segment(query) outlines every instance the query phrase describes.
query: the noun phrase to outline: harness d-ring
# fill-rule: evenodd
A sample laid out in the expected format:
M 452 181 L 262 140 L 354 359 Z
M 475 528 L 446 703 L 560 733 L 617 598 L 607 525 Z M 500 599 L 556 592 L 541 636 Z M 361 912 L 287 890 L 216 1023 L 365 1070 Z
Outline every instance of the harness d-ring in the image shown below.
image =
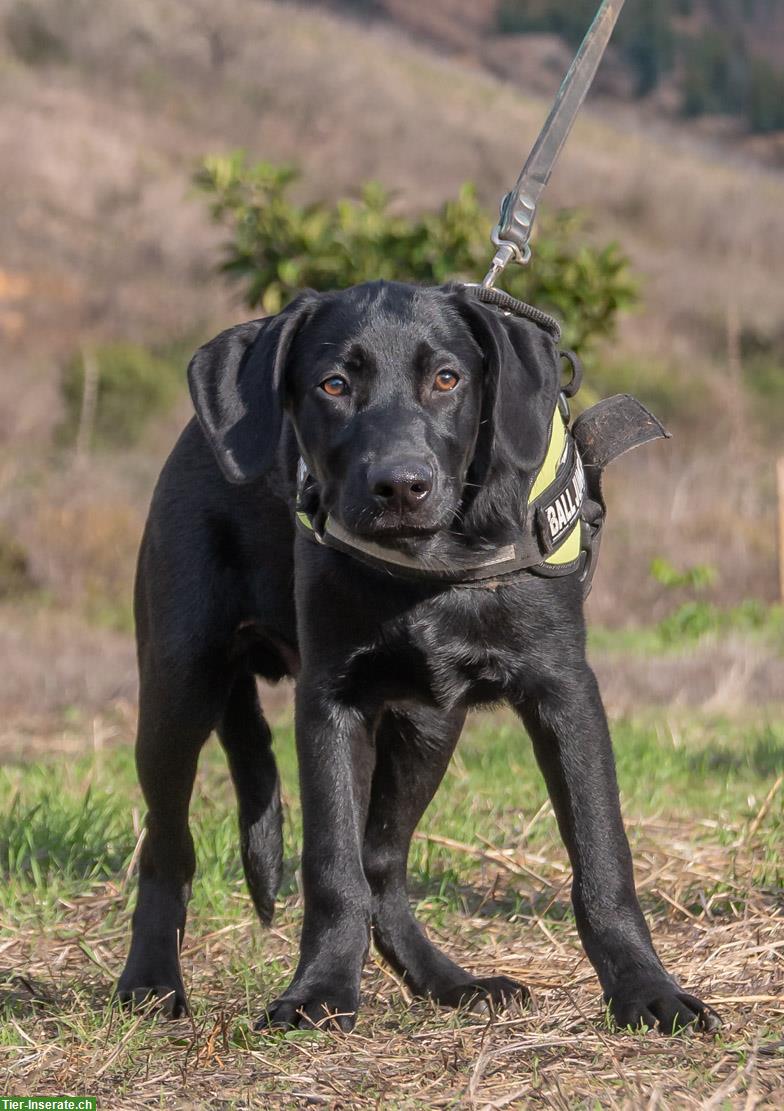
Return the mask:
M 570 365 L 572 372 L 570 380 L 565 384 L 561 384 L 561 393 L 570 398 L 574 396 L 579 390 L 582 383 L 583 375 L 583 365 L 575 353 L 569 350 L 561 350 L 559 353 L 561 358 L 567 361 Z

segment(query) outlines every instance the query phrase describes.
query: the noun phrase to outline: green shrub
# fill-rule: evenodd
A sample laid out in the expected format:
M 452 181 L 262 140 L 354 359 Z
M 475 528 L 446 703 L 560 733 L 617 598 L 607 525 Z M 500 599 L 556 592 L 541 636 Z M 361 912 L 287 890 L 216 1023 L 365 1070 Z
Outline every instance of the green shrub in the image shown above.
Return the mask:
M 573 45 L 580 43 L 595 14 L 596 8 L 595 0 L 502 0 L 497 11 L 497 28 L 500 33 L 516 34 L 545 32 L 560 35 Z
M 683 604 L 657 625 L 657 631 L 663 645 L 668 647 L 695 642 L 708 635 L 719 636 L 734 633 L 764 633 L 780 642 L 784 629 L 784 612 L 781 607 L 767 605 L 755 599 L 748 599 L 726 610 L 705 601 L 690 601 Z
M 763 133 L 784 129 L 784 75 L 778 67 L 759 55 L 754 21 L 760 16 L 751 0 L 710 0 L 708 18 L 698 21 L 697 30 L 684 27 L 682 20 L 692 15 L 695 7 L 692 0 L 628 0 L 612 39 L 612 50 L 625 62 L 634 78 L 637 96 L 644 96 L 656 89 L 667 75 L 674 72 L 684 115 L 692 117 L 716 113 L 726 113 L 744 118 L 750 132 Z M 598 0 L 501 0 L 497 10 L 496 26 L 500 33 L 515 34 L 546 32 L 558 35 L 576 49 L 594 17 Z
M 749 126 L 752 132 L 763 134 L 784 129 L 784 75 L 780 68 L 776 68 L 764 59 L 754 59 L 750 61 L 745 101 L 745 112 Z
M 737 90 L 731 88 L 732 70 L 732 55 L 726 36 L 715 30 L 709 30 L 703 35 L 688 42 L 684 48 L 683 73 L 681 84 L 681 108 L 685 116 L 697 116 L 707 113 L 728 111 L 728 102 L 737 97 Z
M 301 288 L 335 289 L 377 278 L 438 285 L 453 280 L 477 281 L 485 275 L 492 252 L 489 235 L 495 219 L 479 205 L 474 187 L 468 184 L 438 211 L 410 217 L 389 212 L 390 195 L 376 182 L 363 186 L 359 200 L 340 200 L 333 206 L 318 202 L 302 206 L 289 199 L 288 190 L 298 176 L 295 168 L 261 162 L 250 166 L 241 150 L 225 157 L 207 157 L 196 177 L 196 185 L 208 195 L 213 219 L 228 226 L 232 236 L 222 270 L 245 285 L 247 303 L 275 313 Z M 509 292 L 556 314 L 564 326 L 564 343 L 589 358 L 598 340 L 612 335 L 619 311 L 636 302 L 636 288 L 630 277 L 627 259 L 614 242 L 598 249 L 584 242 L 582 216 L 566 211 L 542 219 L 535 246 L 535 265 L 526 270 L 510 265 L 503 280 Z
M 784 129 L 784 74 L 765 59 L 754 56 L 748 43 L 737 37 L 732 28 L 708 29 L 698 37 L 687 41 L 683 49 L 683 72 L 681 80 L 682 109 L 686 116 L 696 116 L 706 113 L 728 113 L 744 117 L 748 128 L 753 133 L 766 133 Z
M 631 0 L 624 9 L 613 37 L 613 49 L 618 51 L 634 75 L 637 95 L 644 96 L 655 88 L 665 74 L 671 70 L 675 54 L 675 34 L 673 26 L 672 0 Z M 499 6 L 496 23 L 500 33 L 515 34 L 543 32 L 559 35 L 575 49 L 581 42 L 596 13 L 598 0 L 502 0 Z
M 771 356 L 758 355 L 744 361 L 743 366 L 744 380 L 749 389 L 752 408 L 758 423 L 775 441 L 780 444 L 781 429 L 784 424 L 784 366 L 779 359 Z
M 688 587 L 696 591 L 701 591 L 714 584 L 718 576 L 717 568 L 707 564 L 700 564 L 692 566 L 680 571 L 664 557 L 657 557 L 652 560 L 650 568 L 650 575 L 657 583 L 668 588 L 675 588 Z
M 92 354 L 97 369 L 97 393 L 90 438 L 91 445 L 99 447 L 126 447 L 137 441 L 146 424 L 152 417 L 164 413 L 174 401 L 184 381 L 184 375 L 180 367 L 140 346 L 127 343 L 118 343 L 97 348 Z M 69 443 L 75 443 L 82 414 L 84 387 L 84 355 L 80 354 L 71 359 L 62 374 L 61 389 L 65 410 L 62 438 Z

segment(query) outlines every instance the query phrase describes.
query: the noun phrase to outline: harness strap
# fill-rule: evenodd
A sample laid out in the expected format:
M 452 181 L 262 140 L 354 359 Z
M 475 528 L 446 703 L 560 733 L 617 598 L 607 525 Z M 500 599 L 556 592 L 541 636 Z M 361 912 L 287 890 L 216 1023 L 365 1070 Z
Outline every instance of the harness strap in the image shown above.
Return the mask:
M 539 309 L 515 298 L 501 290 L 491 287 L 470 284 L 465 287 L 481 301 L 494 306 L 504 312 L 527 319 L 541 327 L 550 334 L 556 343 L 560 343 L 561 335 L 561 327 L 555 318 Z

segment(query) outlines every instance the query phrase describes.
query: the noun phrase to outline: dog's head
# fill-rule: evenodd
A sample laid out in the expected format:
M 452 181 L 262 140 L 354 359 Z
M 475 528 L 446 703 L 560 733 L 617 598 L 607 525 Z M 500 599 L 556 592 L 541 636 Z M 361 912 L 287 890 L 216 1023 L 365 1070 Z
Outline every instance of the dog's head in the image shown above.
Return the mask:
M 276 464 L 284 418 L 291 420 L 303 458 L 315 482 L 323 512 L 331 514 L 350 532 L 386 543 L 432 535 L 460 523 L 461 531 L 479 541 L 496 542 L 509 539 L 522 519 L 531 482 L 545 455 L 559 384 L 559 361 L 553 339 L 534 324 L 489 308 L 462 287 L 422 288 L 376 281 L 331 294 L 303 293 L 277 316 L 232 328 L 198 350 L 188 370 L 196 414 L 227 478 L 236 483 L 258 480 Z

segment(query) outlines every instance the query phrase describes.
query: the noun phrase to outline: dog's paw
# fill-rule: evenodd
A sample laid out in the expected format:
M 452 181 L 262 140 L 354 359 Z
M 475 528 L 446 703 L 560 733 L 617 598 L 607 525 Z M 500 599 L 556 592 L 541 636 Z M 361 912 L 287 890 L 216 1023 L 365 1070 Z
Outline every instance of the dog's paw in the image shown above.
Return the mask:
M 642 1026 L 652 1029 L 656 1028 L 663 1034 L 670 1035 L 695 1030 L 705 1033 L 714 1033 L 721 1025 L 721 1019 L 714 1010 L 698 998 L 681 990 L 674 981 L 666 981 L 626 985 L 609 994 L 607 1000 L 614 1023 L 620 1029 L 638 1029 Z
M 179 973 L 137 974 L 126 970 L 121 977 L 116 990 L 116 998 L 122 1005 L 136 1008 L 148 1005 L 153 1009 L 159 1010 L 170 1018 L 180 1018 L 190 1014 L 185 989 Z
M 300 991 L 291 988 L 288 993 L 271 1003 L 255 1024 L 255 1030 L 264 1032 L 299 1029 L 316 1029 L 347 1033 L 353 1029 L 356 1021 L 359 1000 L 357 993 L 332 989 L 308 989 Z
M 494 1014 L 510 1008 L 526 1006 L 530 1001 L 530 992 L 526 986 L 508 977 L 501 976 L 482 978 L 473 978 L 438 993 L 434 998 L 441 1005 L 465 1009 L 482 1014 Z

